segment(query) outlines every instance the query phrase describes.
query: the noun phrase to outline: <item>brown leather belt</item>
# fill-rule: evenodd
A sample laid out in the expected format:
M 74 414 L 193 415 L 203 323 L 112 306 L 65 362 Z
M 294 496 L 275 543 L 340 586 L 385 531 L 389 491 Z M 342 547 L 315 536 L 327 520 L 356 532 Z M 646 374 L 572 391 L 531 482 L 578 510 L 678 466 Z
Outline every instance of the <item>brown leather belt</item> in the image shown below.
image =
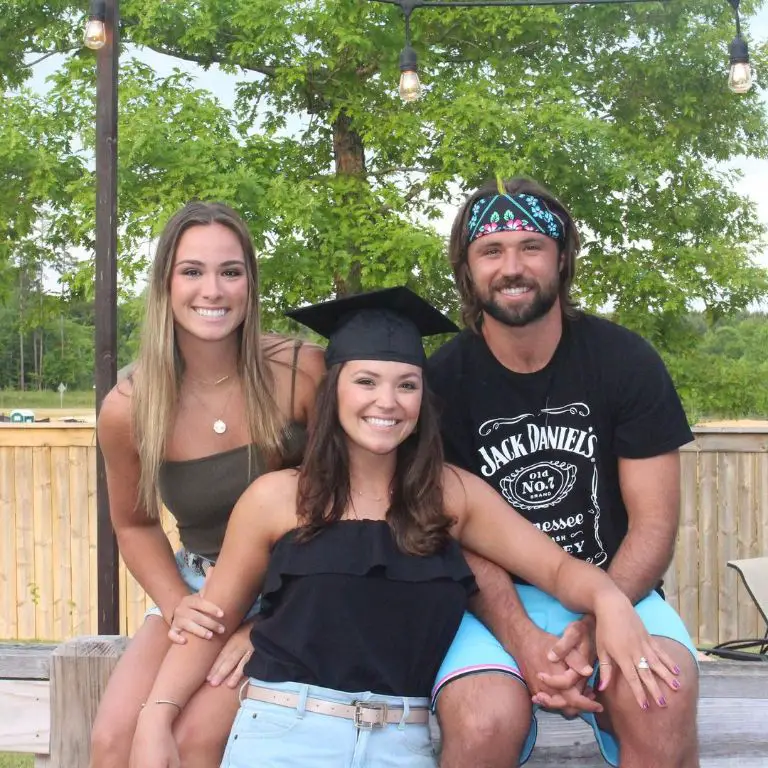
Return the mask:
M 409 709 L 408 715 L 403 719 L 403 708 L 390 705 L 384 702 L 362 701 L 347 704 L 337 703 L 307 696 L 304 709 L 309 712 L 352 720 L 355 726 L 360 729 L 369 729 L 402 722 L 409 724 L 428 724 L 429 711 L 427 707 L 418 707 Z M 298 693 L 282 692 L 248 683 L 242 696 L 249 699 L 295 709 L 299 707 L 300 697 Z

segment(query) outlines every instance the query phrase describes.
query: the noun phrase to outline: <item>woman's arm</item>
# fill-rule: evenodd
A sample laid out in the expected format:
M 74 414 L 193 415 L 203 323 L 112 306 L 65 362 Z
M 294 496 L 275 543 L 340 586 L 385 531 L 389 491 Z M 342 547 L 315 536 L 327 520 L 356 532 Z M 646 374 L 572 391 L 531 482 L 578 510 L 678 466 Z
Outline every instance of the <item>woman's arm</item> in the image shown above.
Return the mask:
M 173 645 L 166 655 L 140 717 L 133 746 L 131 766 L 138 768 L 165 768 L 176 764 L 169 755 L 175 753 L 172 735 L 173 722 L 192 696 L 205 681 L 213 663 L 227 639 L 238 627 L 260 590 L 274 542 L 295 524 L 295 473 L 288 470 L 262 476 L 248 488 L 235 506 L 228 524 L 222 549 L 216 565 L 206 584 L 206 597 L 222 607 L 225 632 L 207 641 L 191 635 L 185 645 Z
M 178 571 L 170 544 L 159 520 L 152 520 L 139 502 L 138 492 L 140 473 L 139 457 L 134 444 L 131 425 L 131 399 L 129 382 L 121 382 L 105 398 L 100 411 L 97 427 L 98 438 L 105 462 L 111 521 L 115 531 L 120 551 L 128 569 L 157 605 L 168 624 L 179 601 L 190 593 Z
M 573 558 L 509 506 L 504 499 L 482 480 L 471 474 L 453 467 L 446 467 L 444 489 L 447 511 L 456 517 L 455 535 L 465 547 L 494 562 L 555 597 L 568 608 L 576 612 L 593 614 L 597 621 L 596 631 L 599 661 L 603 667 L 601 671 L 601 690 L 607 686 L 611 678 L 611 663 L 615 662 L 632 688 L 639 705 L 646 709 L 648 704 L 644 686 L 656 701 L 663 700 L 654 675 L 658 675 L 673 690 L 678 690 L 672 672 L 675 664 L 655 646 L 629 600 L 606 573 L 596 567 Z M 650 667 L 639 675 L 637 665 L 641 659 L 647 659 Z

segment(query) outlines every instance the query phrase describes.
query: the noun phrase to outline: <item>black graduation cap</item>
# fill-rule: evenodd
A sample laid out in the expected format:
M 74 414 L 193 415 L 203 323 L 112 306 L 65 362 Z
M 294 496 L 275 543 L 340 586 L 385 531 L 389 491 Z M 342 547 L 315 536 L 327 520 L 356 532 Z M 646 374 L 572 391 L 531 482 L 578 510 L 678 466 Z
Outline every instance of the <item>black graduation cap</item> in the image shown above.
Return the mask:
M 406 287 L 397 287 L 357 294 L 289 311 L 285 314 L 330 340 L 324 357 L 328 366 L 351 360 L 378 360 L 402 362 L 423 367 L 426 359 L 421 339 L 425 336 L 459 331 L 458 327 L 433 306 Z

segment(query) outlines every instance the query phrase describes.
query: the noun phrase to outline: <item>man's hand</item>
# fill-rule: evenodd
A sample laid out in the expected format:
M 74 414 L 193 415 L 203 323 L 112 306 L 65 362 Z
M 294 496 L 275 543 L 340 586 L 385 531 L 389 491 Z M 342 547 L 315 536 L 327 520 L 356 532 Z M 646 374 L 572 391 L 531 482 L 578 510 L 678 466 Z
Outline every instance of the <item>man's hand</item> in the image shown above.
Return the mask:
M 569 624 L 563 634 L 547 653 L 548 660 L 554 664 L 560 663 L 564 667 L 563 671 L 557 674 L 546 672 L 539 673 L 539 678 L 549 689 L 553 689 L 554 695 L 541 694 L 539 704 L 547 708 L 562 710 L 563 715 L 570 718 L 578 715 L 578 710 L 568 706 L 562 693 L 575 687 L 590 699 L 595 695 L 586 686 L 586 679 L 590 676 L 585 674 L 588 666 L 591 675 L 596 657 L 594 637 L 595 622 L 592 616 L 588 615 Z M 579 674 L 574 670 L 580 670 Z
M 557 646 L 559 638 L 546 632 L 531 624 L 522 636 L 513 654 L 531 694 L 533 703 L 548 709 L 561 710 L 565 716 L 572 717 L 582 711 L 601 712 L 603 707 L 594 700 L 594 695 L 591 690 L 585 690 L 587 680 L 594 670 L 577 647 L 567 648 L 562 658 L 550 659 L 550 652 Z M 557 684 L 551 686 L 550 681 Z

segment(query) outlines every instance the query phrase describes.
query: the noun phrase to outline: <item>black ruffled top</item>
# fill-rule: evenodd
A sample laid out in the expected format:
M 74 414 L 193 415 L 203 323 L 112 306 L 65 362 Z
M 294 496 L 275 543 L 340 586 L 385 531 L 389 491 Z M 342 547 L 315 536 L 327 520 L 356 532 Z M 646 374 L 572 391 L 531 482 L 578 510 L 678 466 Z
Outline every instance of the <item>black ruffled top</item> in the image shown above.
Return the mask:
M 459 626 L 469 596 L 478 588 L 457 542 L 453 538 L 439 554 L 421 557 L 399 551 L 389 526 L 385 521 L 351 520 L 336 523 L 307 542 L 297 542 L 295 529 L 275 543 L 262 592 L 262 614 L 250 633 L 255 650 L 245 669 L 247 676 L 270 682 L 299 682 L 350 692 L 370 691 L 384 695 L 429 696 L 438 668 Z

